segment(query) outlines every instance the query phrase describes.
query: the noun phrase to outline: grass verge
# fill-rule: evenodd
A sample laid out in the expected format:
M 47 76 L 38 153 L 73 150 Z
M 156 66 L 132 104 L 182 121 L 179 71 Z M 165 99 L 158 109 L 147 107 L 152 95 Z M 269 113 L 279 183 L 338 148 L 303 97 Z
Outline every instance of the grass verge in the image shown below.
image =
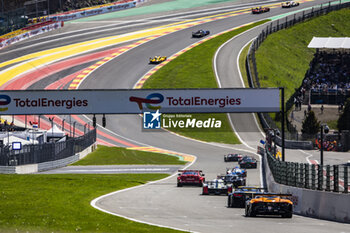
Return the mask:
M 97 197 L 110 192 L 146 183 L 148 181 L 157 180 L 168 176 L 164 174 L 134 174 L 100 175 L 62 174 L 60 175 L 0 175 L 1 198 L 0 207 L 0 231 L 3 232 L 105 232 L 161 232 L 178 232 L 170 229 L 156 227 L 131 221 L 99 211 L 90 206 L 90 201 Z
M 132 165 L 143 164 L 165 165 L 172 164 L 178 164 L 182 165 L 187 163 L 183 161 L 180 161 L 178 157 L 168 155 L 159 153 L 138 151 L 134 150 L 130 150 L 125 148 L 119 147 L 110 147 L 99 145 L 97 149 L 93 152 L 88 155 L 83 159 L 71 165 L 121 165 L 134 164 Z
M 144 89 L 161 88 L 216 88 L 218 87 L 212 65 L 213 58 L 215 53 L 220 46 L 228 40 L 237 35 L 249 29 L 264 23 L 269 20 L 264 20 L 235 30 L 224 34 L 207 41 L 181 55 L 166 65 L 150 77 L 143 87 Z M 214 118 L 217 120 L 222 122 L 220 129 L 199 129 L 195 130 L 176 127 L 171 128 L 170 130 L 189 137 L 205 141 L 235 144 L 240 143 L 234 132 L 233 133 L 226 114 L 192 114 L 193 118 L 201 119 L 205 120 L 210 118 Z
M 300 87 L 304 78 L 305 74 L 309 68 L 309 64 L 313 58 L 316 49 L 306 48 L 313 37 L 350 37 L 350 9 L 344 9 L 338 11 L 332 12 L 326 15 L 312 19 L 303 23 L 298 24 L 290 28 L 269 35 L 259 48 L 256 54 L 257 69 L 259 74 L 259 80 L 262 87 L 285 87 L 285 96 L 286 102 L 292 95 L 296 89 Z

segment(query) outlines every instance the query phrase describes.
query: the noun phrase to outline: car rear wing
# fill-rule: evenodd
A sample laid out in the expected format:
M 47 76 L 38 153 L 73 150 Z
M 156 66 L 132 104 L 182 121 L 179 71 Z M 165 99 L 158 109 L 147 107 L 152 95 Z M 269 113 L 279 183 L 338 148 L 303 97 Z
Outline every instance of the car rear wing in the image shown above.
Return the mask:
M 293 194 L 289 194 L 273 193 L 252 193 L 253 197 L 256 196 L 272 196 L 287 197 L 291 197 L 292 195 Z
M 209 184 L 215 184 L 217 181 L 205 181 L 202 183 Z M 218 181 L 218 184 L 219 183 L 225 183 L 223 180 L 222 181 Z
M 202 172 L 202 170 L 178 170 L 178 172 L 186 172 L 184 171 L 189 172 Z
M 242 189 L 253 190 L 266 191 L 265 193 L 269 193 L 267 191 L 267 188 L 261 187 L 251 187 L 243 186 L 239 186 L 234 190 L 241 190 L 246 191 Z

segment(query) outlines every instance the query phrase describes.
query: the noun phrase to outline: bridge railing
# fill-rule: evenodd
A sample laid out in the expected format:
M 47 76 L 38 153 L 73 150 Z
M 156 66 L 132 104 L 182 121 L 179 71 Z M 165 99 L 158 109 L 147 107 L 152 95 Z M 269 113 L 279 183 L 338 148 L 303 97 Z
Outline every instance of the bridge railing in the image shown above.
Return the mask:
M 343 3 L 340 1 L 336 1 L 321 5 L 317 7 L 313 7 L 278 20 L 271 22 L 256 38 L 252 43 L 249 49 L 248 54 L 246 58 L 246 66 L 249 84 L 253 88 L 260 88 L 259 75 L 257 70 L 257 66 L 256 62 L 255 53 L 267 36 L 277 31 L 291 27 L 298 23 L 303 22 L 311 18 L 325 14 L 329 13 L 329 12 L 349 7 L 350 6 L 350 2 Z M 258 115 L 263 127 L 266 128 L 277 128 L 276 124 L 269 114 L 265 113 L 259 113 Z M 289 132 L 286 132 L 285 137 L 288 140 L 292 140 L 297 141 L 301 139 L 298 137 L 298 133 L 294 126 L 287 120 L 286 125 Z M 286 105 L 286 112 L 293 106 L 295 94 L 287 100 Z

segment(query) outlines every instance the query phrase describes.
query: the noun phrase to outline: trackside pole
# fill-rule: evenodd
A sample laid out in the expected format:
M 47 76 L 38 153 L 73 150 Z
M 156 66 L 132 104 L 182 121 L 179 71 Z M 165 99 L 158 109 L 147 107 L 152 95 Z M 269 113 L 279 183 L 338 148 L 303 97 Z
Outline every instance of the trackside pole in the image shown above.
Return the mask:
M 284 87 L 280 87 L 281 91 L 281 103 L 282 109 L 281 107 L 282 115 L 281 120 L 282 136 L 282 161 L 285 161 L 285 124 L 284 126 L 285 122 L 285 111 L 284 94 Z

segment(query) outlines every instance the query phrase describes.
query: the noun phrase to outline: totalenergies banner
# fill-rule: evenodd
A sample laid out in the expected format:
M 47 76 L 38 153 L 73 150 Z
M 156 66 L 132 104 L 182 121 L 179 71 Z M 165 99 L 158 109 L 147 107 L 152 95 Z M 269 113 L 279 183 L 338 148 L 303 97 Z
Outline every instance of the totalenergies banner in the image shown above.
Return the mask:
M 0 91 L 0 115 L 19 115 L 54 114 L 134 114 L 142 113 L 146 111 L 154 111 L 158 110 L 163 113 L 199 113 L 254 112 L 276 112 L 280 111 L 280 93 L 278 88 L 271 88 L 267 89 L 174 89 L 124 90 L 37 90 L 15 91 Z

